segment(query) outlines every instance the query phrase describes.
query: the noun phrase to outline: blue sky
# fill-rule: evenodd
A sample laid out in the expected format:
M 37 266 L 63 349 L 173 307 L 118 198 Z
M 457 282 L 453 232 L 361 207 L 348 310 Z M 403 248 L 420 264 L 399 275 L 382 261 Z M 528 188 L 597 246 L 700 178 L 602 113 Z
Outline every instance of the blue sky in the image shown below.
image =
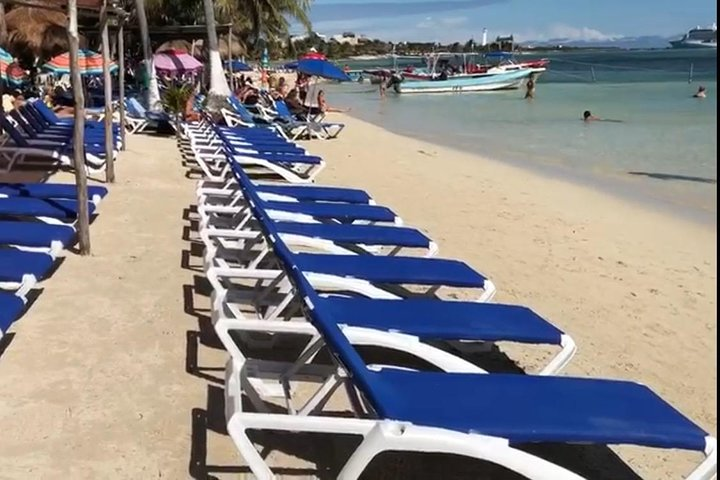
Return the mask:
M 716 20 L 716 0 L 314 0 L 311 12 L 314 30 L 325 35 L 349 31 L 391 41 L 410 40 L 437 41 L 441 42 L 464 41 L 472 37 L 480 39 L 483 26 L 488 28 L 488 38 L 511 33 L 520 41 L 566 38 L 573 40 L 607 40 L 615 37 L 647 35 L 671 36 L 683 33 L 695 25 L 708 25 Z

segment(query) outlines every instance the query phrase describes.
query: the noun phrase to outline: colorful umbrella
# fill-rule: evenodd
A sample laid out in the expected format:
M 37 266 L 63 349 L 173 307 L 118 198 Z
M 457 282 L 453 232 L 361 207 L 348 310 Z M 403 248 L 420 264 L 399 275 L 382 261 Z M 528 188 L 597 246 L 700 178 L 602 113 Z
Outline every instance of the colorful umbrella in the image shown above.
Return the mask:
M 87 49 L 80 49 L 78 65 L 79 63 L 80 74 L 84 76 L 93 75 L 101 75 L 103 72 L 103 59 L 101 54 Z M 70 58 L 69 51 L 53 58 L 42 66 L 43 69 L 52 73 L 60 75 L 70 73 Z M 114 61 L 110 61 L 110 69 L 111 73 L 117 71 L 118 66 Z
M 167 50 L 154 55 L 153 60 L 154 66 L 156 70 L 167 74 L 174 74 L 195 73 L 203 68 L 203 64 L 187 53 L 176 50 Z
M 342 81 L 351 81 L 351 78 L 340 68 L 327 60 L 313 59 L 303 59 L 298 62 L 298 71 L 311 76 L 316 76 L 328 79 Z
M 301 56 L 301 60 L 326 60 L 326 56 L 323 54 L 316 51 L 311 50 L 302 57 Z
M 7 67 L 6 74 L 6 79 L 9 84 L 16 87 L 19 87 L 28 82 L 29 82 L 29 77 L 27 73 L 17 62 L 13 62 Z
M 6 51 L 0 47 L 0 78 L 5 79 L 6 77 L 6 71 L 8 67 L 14 60 L 12 56 Z

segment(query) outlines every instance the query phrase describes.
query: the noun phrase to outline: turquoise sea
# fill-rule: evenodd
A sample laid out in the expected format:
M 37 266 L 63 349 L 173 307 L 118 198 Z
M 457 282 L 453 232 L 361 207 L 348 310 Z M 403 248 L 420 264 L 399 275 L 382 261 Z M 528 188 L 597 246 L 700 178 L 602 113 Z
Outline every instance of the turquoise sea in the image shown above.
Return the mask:
M 481 155 L 538 169 L 647 202 L 657 207 L 705 221 L 716 222 L 717 205 L 717 52 L 689 50 L 658 50 L 654 51 L 607 51 L 552 53 L 549 71 L 538 80 L 534 101 L 524 100 L 524 90 L 473 94 L 397 95 L 391 92 L 381 101 L 377 88 L 367 83 L 340 84 L 330 87 L 330 103 L 334 106 L 351 108 L 351 114 L 399 133 L 474 152 Z M 590 110 L 598 117 L 621 120 L 622 123 L 598 122 L 586 123 L 580 120 L 583 110 Z M 350 63 L 351 68 L 388 67 L 392 60 Z M 692 98 L 699 85 L 707 87 L 707 99 Z

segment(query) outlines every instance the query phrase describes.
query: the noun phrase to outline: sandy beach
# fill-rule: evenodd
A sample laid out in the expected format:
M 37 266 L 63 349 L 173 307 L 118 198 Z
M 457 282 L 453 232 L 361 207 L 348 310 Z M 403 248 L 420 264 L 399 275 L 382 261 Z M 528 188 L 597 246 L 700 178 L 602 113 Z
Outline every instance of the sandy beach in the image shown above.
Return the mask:
M 248 478 L 223 426 L 222 412 L 210 405 L 222 396 L 222 371 L 226 356 L 211 333 L 202 279 L 192 267 L 199 265 L 188 209 L 194 200 L 195 181 L 186 177 L 174 139 L 134 135 L 117 166 L 117 178 L 91 229 L 93 253 L 88 259 L 69 254 L 28 313 L 11 329 L 14 334 L 0 356 L 0 479 L 203 478 Z M 305 142 L 306 148 L 328 161 L 319 183 L 360 187 L 439 243 L 441 257 L 462 259 L 492 279 L 499 289 L 498 301 L 525 303 L 571 334 L 580 350 L 565 374 L 636 380 L 645 383 L 712 434 L 717 434 L 716 227 L 691 222 L 597 191 L 488 159 L 397 135 L 350 117 L 332 115 L 349 125 L 337 140 Z M 700 460 L 700 455 L 622 447 L 616 451 L 643 478 L 678 478 Z M 503 344 L 501 348 L 525 367 L 537 367 L 538 358 Z M 272 465 L 312 467 L 312 462 L 289 454 L 273 457 Z M 327 465 L 327 451 L 314 461 Z M 305 472 L 287 478 L 309 478 Z M 604 478 L 619 478 L 605 471 Z

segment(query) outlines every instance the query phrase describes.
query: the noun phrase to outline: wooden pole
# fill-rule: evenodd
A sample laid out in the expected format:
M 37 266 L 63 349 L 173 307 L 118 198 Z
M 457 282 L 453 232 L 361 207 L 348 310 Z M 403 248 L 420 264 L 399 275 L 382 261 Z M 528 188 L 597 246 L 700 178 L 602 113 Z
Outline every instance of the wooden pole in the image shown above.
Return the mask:
M 114 143 L 113 120 L 112 93 L 112 80 L 110 70 L 110 48 L 107 12 L 104 8 L 101 18 L 102 55 L 103 59 L 103 75 L 105 106 L 105 113 L 104 124 L 105 130 L 106 182 L 111 183 L 115 182 L 114 159 Z
M 69 17 L 68 30 L 71 76 L 71 81 L 74 98 L 73 160 L 76 180 L 77 194 L 77 227 L 80 255 L 89 255 L 91 250 L 89 231 L 89 210 L 87 184 L 84 144 L 85 117 L 84 98 L 81 74 L 79 68 L 79 43 L 77 9 L 77 0 L 68 0 L 68 11 Z
M 118 47 L 119 95 L 120 130 L 121 140 L 121 149 L 125 151 L 126 145 L 126 126 L 125 107 L 124 103 L 125 99 L 125 66 L 124 62 L 125 58 L 124 37 L 124 20 L 121 18 L 119 26 L 117 43 Z

